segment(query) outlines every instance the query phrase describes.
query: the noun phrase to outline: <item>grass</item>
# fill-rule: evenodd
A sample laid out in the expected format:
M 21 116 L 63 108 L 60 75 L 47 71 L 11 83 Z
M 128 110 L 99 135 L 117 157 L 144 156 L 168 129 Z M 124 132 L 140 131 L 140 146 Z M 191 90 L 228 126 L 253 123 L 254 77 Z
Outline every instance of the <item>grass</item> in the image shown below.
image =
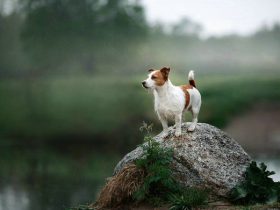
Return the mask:
M 162 130 L 153 110 L 153 97 L 140 87 L 140 82 L 145 76 L 125 77 L 112 77 L 108 76 L 88 77 L 81 76 L 77 77 L 49 78 L 34 80 L 0 80 L 0 117 L 1 137 L 46 140 L 56 138 L 60 140 L 71 140 L 71 138 L 88 139 L 93 142 L 102 144 L 109 144 L 117 140 L 119 148 L 131 147 L 139 142 L 138 128 L 143 119 L 156 123 L 155 132 Z M 275 102 L 280 101 L 280 74 L 268 74 L 264 76 L 258 73 L 249 75 L 241 73 L 237 75 L 196 75 L 197 85 L 202 95 L 203 102 L 199 121 L 210 123 L 219 127 L 225 126 L 230 119 L 241 111 L 245 111 L 253 104 L 264 101 Z M 185 84 L 186 77 L 182 78 L 172 73 L 171 79 L 176 84 Z M 190 113 L 186 119 L 190 120 Z
M 170 210 L 190 210 L 197 207 L 202 207 L 203 205 L 206 206 L 207 204 L 208 197 L 208 193 L 205 191 L 194 188 L 187 188 L 183 193 L 178 195 L 178 194 L 171 195 L 169 200 L 170 200 L 171 205 Z
M 231 206 L 217 207 L 217 209 L 226 210 L 267 210 L 269 209 L 274 210 L 274 209 L 276 210 L 280 208 L 280 203 L 275 203 L 277 204 L 267 205 L 262 205 L 244 206 Z M 67 209 L 64 210 L 95 210 L 94 208 L 90 208 L 86 205 L 81 205 L 79 206 Z M 216 209 L 210 206 L 206 205 L 202 207 L 199 207 L 199 209 L 205 209 L 207 210 L 212 209 Z M 155 207 L 152 207 L 148 208 L 144 208 L 147 210 L 153 210 L 154 208 Z M 167 208 L 160 208 L 166 210 L 169 208 L 165 207 Z
M 143 183 L 143 180 L 145 176 L 145 172 L 144 170 L 139 168 L 134 164 L 129 164 L 124 167 L 118 174 L 110 178 L 106 184 L 101 191 L 96 202 L 90 205 L 90 207 L 95 207 L 98 209 L 103 209 L 108 207 L 112 208 L 116 208 L 127 203 L 131 201 L 132 199 L 133 194 L 138 190 Z
M 203 103 L 201 112 L 201 116 L 202 120 L 217 126 L 219 127 L 223 127 L 229 122 L 231 118 L 247 110 L 251 106 L 255 104 L 268 101 L 273 103 L 279 101 L 280 97 L 280 93 L 276 90 L 280 85 L 279 81 L 280 77 L 273 77 L 261 78 L 257 75 L 254 75 L 254 77 L 243 76 L 237 76 L 225 78 L 216 79 L 215 83 L 213 83 L 211 87 L 207 82 L 201 88 L 202 95 L 203 99 Z

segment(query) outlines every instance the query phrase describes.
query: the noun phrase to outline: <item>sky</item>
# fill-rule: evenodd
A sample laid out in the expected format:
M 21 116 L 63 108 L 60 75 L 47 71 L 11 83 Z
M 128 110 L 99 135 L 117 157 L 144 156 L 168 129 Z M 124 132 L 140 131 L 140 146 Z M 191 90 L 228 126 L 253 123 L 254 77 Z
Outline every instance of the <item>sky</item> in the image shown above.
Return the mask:
M 139 0 L 145 8 L 147 18 L 149 22 L 153 24 L 159 22 L 170 24 L 178 22 L 182 18 L 186 17 L 202 25 L 204 29 L 203 35 L 208 36 L 221 36 L 229 34 L 250 35 L 262 27 L 266 26 L 271 27 L 276 22 L 280 22 L 280 0 Z

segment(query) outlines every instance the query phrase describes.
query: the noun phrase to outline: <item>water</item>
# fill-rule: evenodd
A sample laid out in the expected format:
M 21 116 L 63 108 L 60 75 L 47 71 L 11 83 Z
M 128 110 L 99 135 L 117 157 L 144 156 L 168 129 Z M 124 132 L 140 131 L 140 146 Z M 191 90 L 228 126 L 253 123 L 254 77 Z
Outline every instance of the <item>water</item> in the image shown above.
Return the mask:
M 12 147 L 0 147 L 0 210 L 66 210 L 81 204 L 90 204 L 95 200 L 97 193 L 104 184 L 106 177 L 111 176 L 114 166 L 121 156 L 107 154 L 107 155 L 94 152 L 94 148 L 87 148 L 82 151 L 68 152 L 52 149 Z
M 67 210 L 80 204 L 88 204 L 93 202 L 98 192 L 103 185 L 106 177 L 110 176 L 115 165 L 121 157 L 115 155 L 94 153 L 94 148 L 83 149 L 83 151 L 67 152 L 63 150 L 35 148 L 9 147 L 0 147 L 0 210 Z M 269 170 L 274 170 L 277 174 L 272 177 L 276 181 L 280 181 L 280 158 L 260 156 L 255 159 L 259 162 L 265 162 Z
M 267 166 L 267 170 L 272 171 L 276 172 L 274 173 L 276 174 L 269 176 L 275 181 L 280 182 L 280 157 L 271 156 L 273 157 L 265 156 L 259 156 L 254 159 L 258 162 L 256 163 L 259 163 L 264 162 Z
M 35 183 L 29 183 L 24 181 L 18 182 L 14 182 L 7 179 L 5 183 L 1 182 L 0 201 L 0 210 L 38 210 L 42 209 L 59 210 L 68 209 L 71 207 L 77 206 L 79 204 L 84 204 L 92 202 L 95 198 L 96 192 L 99 187 L 99 183 L 90 182 L 86 181 L 72 182 L 69 180 L 53 180 L 48 179 L 44 180 L 40 180 Z

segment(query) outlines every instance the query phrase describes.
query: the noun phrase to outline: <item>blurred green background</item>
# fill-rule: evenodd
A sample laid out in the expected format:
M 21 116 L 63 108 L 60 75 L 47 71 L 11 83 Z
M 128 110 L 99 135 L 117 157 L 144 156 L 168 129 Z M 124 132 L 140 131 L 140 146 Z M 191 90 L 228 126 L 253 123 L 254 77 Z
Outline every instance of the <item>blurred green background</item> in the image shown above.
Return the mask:
M 240 142 L 249 153 L 258 160 L 263 160 L 275 170 L 280 171 L 280 108 L 280 25 L 276 23 L 270 27 L 264 27 L 247 36 L 232 35 L 201 37 L 202 26 L 186 18 L 174 24 L 169 25 L 169 31 L 162 23 L 150 24 L 147 20 L 144 7 L 140 1 L 112 0 L 0 0 L 0 210 L 37 209 L 66 209 L 73 206 L 92 202 L 106 178 L 111 175 L 114 167 L 121 157 L 142 142 L 143 135 L 138 131 L 143 121 L 154 124 L 154 134 L 161 132 L 161 126 L 153 110 L 153 96 L 140 87 L 141 81 L 146 77 L 148 69 L 171 66 L 171 79 L 174 84 L 183 84 L 187 82 L 187 74 L 190 69 L 194 69 L 196 73 L 196 83 L 202 95 L 203 103 L 199 118 L 200 122 L 209 123 L 227 131 Z M 186 114 L 186 121 L 190 120 L 190 116 Z

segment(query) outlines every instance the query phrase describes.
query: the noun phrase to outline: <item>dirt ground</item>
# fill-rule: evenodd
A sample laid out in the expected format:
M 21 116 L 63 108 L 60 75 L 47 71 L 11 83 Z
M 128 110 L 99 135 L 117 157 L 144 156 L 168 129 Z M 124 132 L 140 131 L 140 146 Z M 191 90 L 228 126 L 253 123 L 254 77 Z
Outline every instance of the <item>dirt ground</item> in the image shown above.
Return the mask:
M 238 141 L 249 154 L 254 154 L 258 155 L 263 154 L 271 154 L 280 155 L 280 103 L 276 104 L 260 103 L 252 107 L 248 112 L 244 113 L 240 113 L 240 115 L 233 119 L 230 123 L 224 130 L 228 133 L 237 141 Z
M 280 210 L 280 203 L 278 203 L 271 205 L 263 205 L 245 206 L 234 206 L 229 203 L 224 202 L 220 201 L 222 202 L 216 202 L 211 204 L 206 207 L 196 208 L 192 208 L 195 210 L 242 210 L 246 209 L 255 210 Z M 133 207 L 129 206 L 118 209 L 116 210 L 169 210 L 169 206 L 157 207 L 153 207 L 150 205 L 146 205 L 144 204 L 137 207 Z

